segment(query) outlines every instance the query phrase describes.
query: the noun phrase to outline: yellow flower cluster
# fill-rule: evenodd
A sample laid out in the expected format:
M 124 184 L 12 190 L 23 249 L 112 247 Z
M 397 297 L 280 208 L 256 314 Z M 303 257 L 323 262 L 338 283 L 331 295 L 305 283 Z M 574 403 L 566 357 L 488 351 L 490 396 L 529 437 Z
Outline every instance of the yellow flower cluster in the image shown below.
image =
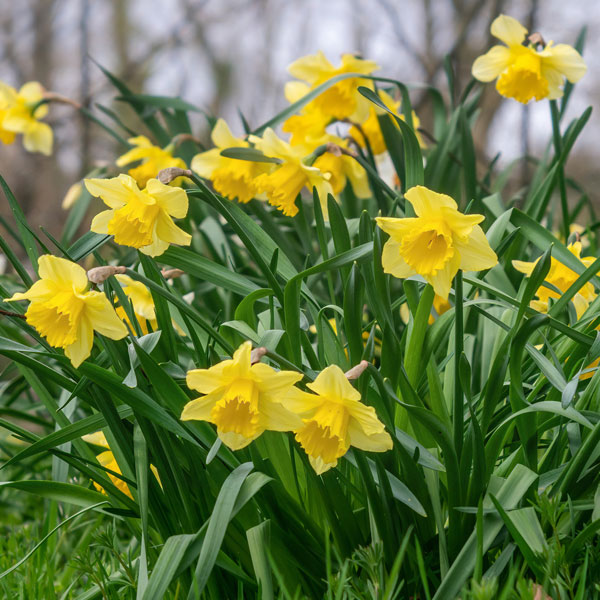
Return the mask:
M 40 121 L 48 112 L 47 104 L 41 103 L 44 98 L 44 88 L 37 82 L 27 82 L 18 91 L 0 80 L 0 141 L 4 144 L 12 144 L 17 134 L 21 134 L 23 138 L 23 145 L 28 152 L 37 152 L 47 155 L 51 155 L 53 143 L 53 132 L 49 125 Z
M 318 474 L 336 466 L 338 459 L 345 455 L 351 446 L 367 451 L 382 452 L 392 448 L 392 440 L 372 408 L 361 403 L 361 396 L 352 386 L 340 368 L 334 365 L 328 367 L 319 374 L 313 383 L 306 385 L 314 394 L 302 391 L 294 385 L 302 378 L 301 374 L 290 371 L 278 371 L 263 363 L 252 363 L 250 342 L 244 342 L 230 359 L 223 361 L 208 369 L 198 369 L 187 372 L 187 386 L 203 395 L 184 406 L 181 420 L 201 420 L 213 423 L 222 442 L 233 450 L 244 448 L 265 431 L 292 431 L 309 458 L 311 464 Z
M 283 130 L 291 135 L 289 143 L 279 138 L 272 129 L 266 129 L 261 137 L 252 135 L 247 140 L 234 137 L 225 122 L 220 118 L 213 129 L 212 138 L 215 148 L 197 155 L 192 159 L 191 168 L 200 176 L 211 180 L 216 191 L 229 199 L 247 203 L 253 198 L 266 199 L 286 215 L 293 216 L 298 212 L 296 200 L 302 189 L 317 190 L 325 217 L 327 218 L 327 196 L 331 194 L 337 197 L 349 182 L 357 198 L 367 198 L 371 195 L 366 171 L 349 153 L 351 141 L 364 149 L 368 144 L 373 154 L 377 155 L 387 151 L 377 117 L 384 112 L 358 93 L 358 86 L 374 87 L 370 80 L 359 77 L 349 77 L 333 84 L 306 104 L 299 114 L 290 117 L 283 123 Z M 317 87 L 337 76 L 346 74 L 369 75 L 380 67 L 375 63 L 345 53 L 339 67 L 334 67 L 320 51 L 319 53 L 296 60 L 287 70 L 298 80 L 286 83 L 285 97 L 291 104 L 301 99 Z M 278 163 L 244 161 L 222 156 L 221 151 L 228 148 L 247 148 L 251 145 L 268 157 L 278 159 Z M 348 122 L 350 126 L 347 137 L 339 137 L 326 129 L 335 122 Z M 382 90 L 379 97 L 392 110 L 397 112 L 401 104 Z M 418 127 L 418 118 L 413 114 L 414 126 Z

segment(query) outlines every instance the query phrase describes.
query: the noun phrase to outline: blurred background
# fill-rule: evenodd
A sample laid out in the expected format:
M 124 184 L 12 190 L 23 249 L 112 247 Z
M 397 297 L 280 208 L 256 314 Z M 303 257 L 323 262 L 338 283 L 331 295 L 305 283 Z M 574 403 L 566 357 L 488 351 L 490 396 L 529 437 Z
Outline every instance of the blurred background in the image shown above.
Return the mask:
M 589 70 L 574 92 L 567 116 L 569 120 L 594 103 L 600 88 L 600 65 L 591 59 L 599 48 L 600 5 L 590 0 L 517 0 L 179 0 L 0 0 L 0 80 L 16 87 L 35 79 L 49 89 L 82 103 L 103 118 L 95 103 L 106 105 L 139 128 L 128 106 L 113 100 L 117 93 L 94 61 L 125 80 L 134 92 L 181 97 L 211 114 L 226 117 L 235 134 L 243 131 L 236 111 L 241 110 L 253 128 L 286 106 L 283 90 L 287 65 L 298 57 L 322 50 L 335 65 L 345 52 L 359 53 L 382 66 L 378 73 L 408 83 L 433 83 L 448 95 L 443 65 L 445 55 L 451 54 L 460 92 L 469 81 L 472 60 L 494 44 L 489 32 L 490 22 L 501 12 L 518 18 L 530 31 L 540 31 L 546 41 L 574 43 L 584 23 L 588 29 L 584 54 Z M 122 151 L 110 136 L 67 105 L 52 104 L 48 120 L 55 132 L 55 150 L 51 157 L 25 153 L 19 139 L 12 146 L 0 146 L 0 169 L 33 223 L 58 232 L 64 216 L 59 206 L 69 186 L 97 164 L 112 163 Z M 525 107 L 512 100 L 500 98 L 491 83 L 486 88 L 474 138 L 479 151 L 489 158 L 501 152 L 500 168 L 523 154 L 541 155 L 552 133 L 547 101 Z M 600 117 L 593 114 L 570 159 L 568 169 L 593 197 L 599 184 L 597 143 Z M 413 104 L 425 128 L 429 129 L 428 97 L 416 88 L 412 93 Z M 208 125 L 201 113 L 194 114 L 194 134 L 208 142 Z M 8 211 L 3 198 L 0 213 Z M 519 167 L 516 177 L 527 176 Z

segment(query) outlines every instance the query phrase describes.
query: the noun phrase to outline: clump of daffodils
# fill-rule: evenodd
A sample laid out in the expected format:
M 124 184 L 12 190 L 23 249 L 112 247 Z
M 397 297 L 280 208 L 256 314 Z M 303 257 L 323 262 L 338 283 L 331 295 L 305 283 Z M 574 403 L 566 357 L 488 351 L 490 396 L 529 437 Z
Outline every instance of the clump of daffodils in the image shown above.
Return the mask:
M 181 420 L 205 420 L 216 425 L 218 436 L 231 450 L 238 450 L 245 447 L 267 430 L 284 432 L 291 431 L 306 453 L 313 468 L 320 474 L 335 466 L 351 446 L 371 452 L 383 452 L 392 448 L 392 440 L 372 408 L 361 403 L 361 394 L 351 385 L 341 369 L 335 365 L 325 368 L 308 387 L 315 394 L 309 394 L 295 387 L 303 375 L 290 371 L 276 371 L 265 363 L 253 362 L 250 343 L 246 342 L 240 346 L 231 359 L 225 360 L 208 369 L 190 370 L 187 375 L 187 386 L 204 395 L 188 403 L 183 409 Z
M 492 22 L 491 34 L 506 44 L 493 46 L 486 54 L 477 58 L 472 67 L 473 76 L 484 83 L 496 80 L 496 88 L 501 95 L 515 99 L 524 104 L 531 100 L 556 99 L 563 95 L 563 86 L 565 78 L 572 83 L 579 81 L 586 72 L 587 68 L 580 54 L 573 48 L 566 44 L 540 43 L 538 39 L 527 38 L 528 31 L 513 17 L 501 15 Z

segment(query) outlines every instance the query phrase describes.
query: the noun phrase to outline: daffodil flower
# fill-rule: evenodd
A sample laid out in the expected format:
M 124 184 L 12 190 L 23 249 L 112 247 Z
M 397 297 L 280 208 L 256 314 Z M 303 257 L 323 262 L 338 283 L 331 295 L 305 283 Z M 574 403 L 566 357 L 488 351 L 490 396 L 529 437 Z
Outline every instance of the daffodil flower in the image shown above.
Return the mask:
M 30 152 L 38 152 L 49 156 L 52 152 L 53 140 L 53 132 L 49 125 L 38 121 L 48 113 L 48 108 L 46 104 L 37 105 L 43 99 L 44 89 L 38 82 L 28 82 L 21 87 L 18 92 L 7 84 L 0 82 L 0 142 L 7 144 L 13 143 L 16 134 L 22 134 L 24 148 Z
M 231 200 L 237 200 L 242 203 L 247 203 L 259 194 L 255 181 L 256 177 L 272 169 L 272 165 L 268 163 L 261 163 L 229 158 L 221 155 L 221 151 L 228 148 L 246 148 L 251 146 L 246 140 L 234 137 L 224 119 L 218 119 L 212 132 L 211 138 L 216 147 L 212 149 L 194 156 L 191 162 L 191 169 L 200 176 L 211 180 L 214 188 L 221 195 Z
M 472 73 L 475 78 L 483 82 L 489 82 L 497 79 L 496 88 L 501 95 L 515 99 L 525 104 L 534 97 L 538 101 L 545 98 L 554 99 L 560 98 L 563 94 L 562 86 L 565 78 L 572 83 L 579 81 L 586 72 L 587 68 L 580 54 L 569 45 L 549 43 L 539 52 L 533 44 L 523 45 L 528 32 L 516 19 L 505 15 L 499 15 L 490 26 L 492 35 L 504 42 L 507 46 L 497 45 L 493 47 L 484 55 L 477 58 L 472 66 Z
M 300 98 L 319 85 L 338 75 L 345 73 L 355 73 L 367 75 L 380 68 L 375 62 L 358 58 L 351 54 L 343 54 L 339 68 L 333 66 L 321 51 L 316 54 L 303 57 L 292 63 L 288 68 L 288 72 L 299 81 L 288 82 L 285 89 L 286 97 Z M 371 81 L 359 78 L 348 78 L 334 84 L 311 101 L 311 105 L 322 114 L 339 120 L 349 118 L 358 122 L 364 121 L 368 117 L 369 102 L 358 93 L 357 88 L 365 85 L 372 87 Z
M 263 363 L 251 364 L 251 342 L 245 342 L 235 352 L 232 359 L 225 360 L 208 369 L 199 369 L 188 371 L 187 382 L 188 387 L 204 395 L 186 404 L 181 415 L 181 420 L 199 420 L 211 422 L 216 425 L 218 435 L 224 444 L 233 450 L 241 449 L 260 436 L 265 430 L 282 431 L 291 431 L 300 424 L 299 418 L 285 408 L 282 403 L 296 382 L 303 378 L 300 373 L 288 371 L 278 371 Z
M 448 196 L 434 192 L 423 186 L 416 186 L 406 191 L 405 198 L 412 204 L 417 218 L 400 218 L 380 217 L 376 219 L 378 226 L 391 236 L 383 248 L 382 261 L 384 271 L 398 278 L 406 278 L 418 274 L 433 286 L 435 292 L 444 300 L 448 298 L 452 281 L 459 269 L 467 271 L 478 271 L 491 268 L 497 263 L 497 257 L 491 248 L 483 231 L 478 224 L 484 220 L 483 215 L 464 215 L 458 211 L 456 202 Z
M 298 211 L 295 201 L 302 188 L 306 187 L 310 191 L 315 187 L 319 195 L 324 214 L 327 215 L 327 195 L 333 192 L 330 184 L 319 168 L 306 165 L 303 161 L 307 152 L 301 147 L 292 146 L 279 138 L 271 128 L 266 129 L 262 138 L 255 136 L 250 136 L 250 141 L 267 156 L 281 159 L 283 162 L 270 173 L 263 173 L 254 180 L 257 189 L 266 193 L 269 203 L 275 206 L 287 216 L 295 216 Z
M 48 255 L 39 257 L 38 264 L 40 279 L 25 293 L 17 293 L 5 301 L 29 300 L 30 304 L 25 314 L 27 322 L 46 338 L 51 346 L 64 349 L 66 355 L 74 366 L 78 367 L 91 353 L 94 331 L 115 340 L 121 339 L 127 335 L 127 329 L 116 313 L 105 294 L 98 291 L 87 291 L 88 281 L 85 270 L 74 262 Z
M 173 167 L 186 170 L 187 166 L 184 160 L 173 156 L 173 147 L 168 145 L 165 149 L 154 145 L 146 136 L 138 136 L 128 139 L 129 144 L 135 146 L 116 160 L 116 166 L 121 167 L 137 161 L 142 161 L 140 165 L 129 170 L 128 174 L 135 179 L 140 188 L 144 188 L 149 179 L 156 178 L 159 172 L 163 169 Z M 170 184 L 174 187 L 179 187 L 181 183 L 181 178 L 178 178 Z
M 131 492 L 126 482 L 121 478 L 114 474 L 122 475 L 121 470 L 103 432 L 100 431 L 82 436 L 82 440 L 86 442 L 107 449 L 95 457 L 101 466 L 115 473 L 106 472 L 112 483 L 124 494 L 133 499 Z M 94 487 L 100 492 L 106 495 L 105 489 L 97 482 L 93 481 Z M 156 467 L 151 464 L 150 468 L 160 485 L 160 479 Z
M 83 181 L 92 196 L 100 197 L 111 208 L 95 216 L 91 224 L 91 230 L 97 233 L 113 235 L 117 244 L 138 248 L 141 252 L 150 256 L 157 256 L 163 253 L 170 244 L 189 245 L 191 241 L 191 236 L 174 224 L 173 219 L 187 216 L 188 206 L 187 194 L 183 189 L 166 185 L 155 179 L 148 180 L 145 190 L 140 190 L 135 180 L 130 176 L 123 174 L 111 179 L 87 179 Z
M 555 258 L 551 256 L 551 266 L 544 281 L 561 291 L 559 292 L 543 285 L 539 287 L 536 293 L 538 299 L 531 302 L 531 307 L 541 312 L 547 312 L 550 298 L 557 299 L 579 278 L 578 274 Z M 588 282 L 578 291 L 572 299 L 579 319 L 597 295 L 592 284 Z M 581 258 L 582 244 L 578 241 L 566 247 L 575 257 L 581 261 L 587 269 L 594 261 L 594 257 L 587 257 Z M 539 259 L 532 262 L 513 260 L 514 268 L 530 277 Z
M 302 425 L 295 430 L 295 437 L 307 454 L 310 462 L 316 473 L 320 474 L 337 465 L 338 459 L 345 455 L 351 446 L 370 452 L 384 452 L 391 449 L 393 445 L 391 438 L 378 418 L 374 409 L 362 403 L 360 394 L 350 383 L 341 369 L 336 365 L 331 365 L 322 371 L 313 382 L 306 385 L 314 394 L 307 393 L 295 388 L 285 400 L 285 406 L 302 418 Z
M 378 155 L 384 153 L 387 149 L 380 126 L 378 117 L 379 115 L 388 114 L 384 110 L 372 103 L 369 109 L 369 117 L 359 126 L 352 126 L 349 133 L 363 148 L 366 147 L 365 136 L 367 139 L 373 155 Z M 400 101 L 396 101 L 387 93 L 383 90 L 379 90 L 378 95 L 383 103 L 394 113 L 399 115 L 402 120 L 405 120 L 404 114 L 399 114 L 401 104 Z M 412 110 L 412 118 L 415 135 L 422 149 L 426 146 L 418 130 L 420 125 L 420 121 L 415 112 Z M 392 118 L 393 124 L 398 128 L 396 120 Z

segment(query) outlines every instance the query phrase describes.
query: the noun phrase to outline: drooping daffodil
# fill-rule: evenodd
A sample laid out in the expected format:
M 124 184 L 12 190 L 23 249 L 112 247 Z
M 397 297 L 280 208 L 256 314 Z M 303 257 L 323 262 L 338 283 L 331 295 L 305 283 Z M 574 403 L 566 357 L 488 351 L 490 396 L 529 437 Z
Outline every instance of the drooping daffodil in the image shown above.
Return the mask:
M 25 292 L 15 294 L 5 301 L 29 300 L 30 304 L 25 314 L 26 319 L 51 346 L 64 349 L 66 355 L 74 366 L 78 367 L 91 353 L 94 331 L 115 340 L 121 339 L 127 335 L 127 330 L 104 293 L 97 291 L 88 291 L 88 279 L 84 269 L 71 261 L 49 255 L 42 255 L 38 261 L 39 279 Z
M 191 244 L 191 236 L 174 224 L 173 218 L 182 218 L 187 215 L 188 207 L 187 194 L 183 189 L 166 185 L 155 179 L 148 180 L 146 188 L 141 191 L 132 176 L 122 174 L 117 177 L 108 179 L 84 179 L 85 186 L 92 196 L 99 197 L 111 208 L 95 216 L 91 224 L 91 230 L 97 233 L 113 235 L 117 244 L 133 247 L 150 256 L 160 256 L 170 244 L 187 245 Z
M 361 395 L 350 383 L 338 365 L 332 365 L 322 370 L 312 384 L 306 384 L 313 394 L 295 388 L 285 402 L 286 407 L 298 414 L 302 419 L 302 425 L 295 430 L 295 437 L 307 454 L 310 462 L 317 474 L 321 474 L 331 468 L 336 466 L 339 458 L 343 457 L 351 446 L 370 452 L 384 452 L 391 449 L 393 445 L 392 440 L 373 408 L 361 402 Z
M 489 82 L 497 79 L 496 88 L 502 96 L 513 98 L 524 104 L 534 98 L 538 101 L 547 98 L 552 100 L 563 96 L 563 86 L 565 77 L 571 84 L 579 81 L 586 72 L 587 68 L 580 54 L 572 47 L 566 44 L 554 45 L 551 41 L 540 51 L 534 43 L 524 44 L 528 30 L 511 16 L 500 15 L 491 24 L 491 34 L 506 44 L 493 46 L 486 54 L 477 58 L 472 66 L 472 73 L 475 78 L 483 82 Z
M 402 218 L 380 217 L 376 219 L 378 226 L 391 236 L 383 247 L 382 264 L 385 272 L 399 278 L 406 278 L 418 274 L 433 286 L 435 293 L 445 300 L 448 298 L 452 281 L 459 269 L 465 271 L 478 271 L 488 269 L 497 264 L 497 256 L 491 248 L 484 232 L 478 224 L 484 220 L 483 215 L 466 215 L 459 212 L 455 201 L 447 195 L 436 193 L 423 186 L 415 186 L 405 193 L 406 200 L 411 203 L 417 216 L 412 218 Z
M 267 430 L 280 431 L 292 431 L 302 423 L 298 417 L 284 407 L 284 400 L 296 382 L 303 378 L 300 373 L 289 371 L 277 371 L 266 364 L 258 362 L 251 364 L 251 342 L 244 342 L 234 353 L 232 359 L 225 360 L 207 369 L 194 369 L 187 373 L 187 386 L 203 395 L 185 405 L 181 416 L 181 420 L 201 420 L 216 424 L 218 437 L 232 450 L 237 450 L 245 447 Z

